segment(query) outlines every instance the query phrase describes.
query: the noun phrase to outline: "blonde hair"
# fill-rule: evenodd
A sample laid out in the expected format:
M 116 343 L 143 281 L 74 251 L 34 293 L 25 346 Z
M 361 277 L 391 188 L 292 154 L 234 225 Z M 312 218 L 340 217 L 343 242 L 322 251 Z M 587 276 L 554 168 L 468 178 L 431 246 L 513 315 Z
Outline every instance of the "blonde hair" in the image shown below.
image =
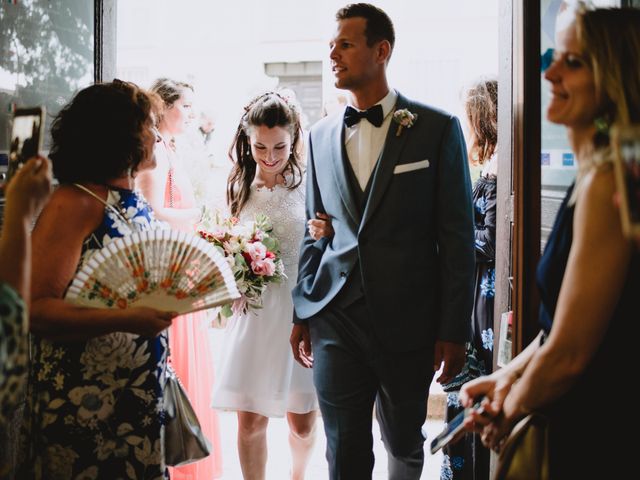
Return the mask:
M 623 124 L 640 123 L 640 10 L 633 8 L 608 8 L 588 9 L 582 4 L 577 13 L 576 20 L 577 38 L 592 69 L 598 104 L 600 108 L 598 114 L 610 124 L 619 123 Z
M 174 103 L 178 101 L 186 89 L 194 91 L 193 86 L 185 82 L 175 81 L 168 78 L 157 78 L 149 89 L 161 99 L 163 103 L 163 107 L 157 114 L 157 123 L 161 122 L 167 109 L 171 107 Z
M 576 10 L 575 25 L 578 40 L 593 74 L 596 96 L 596 101 L 599 106 L 597 116 L 594 120 L 598 128 L 593 141 L 594 151 L 590 162 L 580 165 L 573 197 L 577 196 L 582 179 L 593 168 L 610 168 L 605 165 L 611 162 L 611 150 L 609 146 L 608 129 L 614 124 L 640 123 L 640 10 L 633 8 L 588 8 L 584 2 L 580 2 Z

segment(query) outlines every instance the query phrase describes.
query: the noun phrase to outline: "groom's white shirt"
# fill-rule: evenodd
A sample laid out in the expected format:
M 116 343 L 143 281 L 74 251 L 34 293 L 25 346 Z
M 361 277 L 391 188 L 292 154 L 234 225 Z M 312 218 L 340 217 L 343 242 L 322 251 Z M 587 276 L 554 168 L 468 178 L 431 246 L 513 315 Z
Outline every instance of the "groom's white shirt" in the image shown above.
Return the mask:
M 392 118 L 392 112 L 397 100 L 397 94 L 394 89 L 390 89 L 387 95 L 376 104 L 382 105 L 384 121 L 379 128 L 373 126 L 367 119 L 363 119 L 351 127 L 344 126 L 345 130 L 345 144 L 348 158 L 355 174 L 363 191 L 365 190 L 370 176 L 383 150 L 386 137 Z

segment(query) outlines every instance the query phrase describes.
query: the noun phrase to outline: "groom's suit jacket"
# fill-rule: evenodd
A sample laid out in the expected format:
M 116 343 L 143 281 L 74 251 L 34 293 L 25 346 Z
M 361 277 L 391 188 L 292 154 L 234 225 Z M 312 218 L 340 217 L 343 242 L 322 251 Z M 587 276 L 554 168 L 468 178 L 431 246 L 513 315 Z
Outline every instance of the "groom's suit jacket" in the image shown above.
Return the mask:
M 293 293 L 295 309 L 294 322 L 310 320 L 333 300 L 348 282 L 358 282 L 372 316 L 371 322 L 377 337 L 385 347 L 395 351 L 407 351 L 430 346 L 437 340 L 465 343 L 469 337 L 473 292 L 475 258 L 471 190 L 465 144 L 458 120 L 453 116 L 407 99 L 399 94 L 394 110 L 405 108 L 419 116 L 412 128 L 405 128 L 397 135 L 398 124 L 392 120 L 381 156 L 372 173 L 365 203 L 361 205 L 350 178 L 351 171 L 344 144 L 343 114 L 323 118 L 309 133 L 307 163 L 307 218 L 315 218 L 317 211 L 330 215 L 335 233 L 332 238 L 315 241 L 306 233 L 301 247 L 298 281 Z

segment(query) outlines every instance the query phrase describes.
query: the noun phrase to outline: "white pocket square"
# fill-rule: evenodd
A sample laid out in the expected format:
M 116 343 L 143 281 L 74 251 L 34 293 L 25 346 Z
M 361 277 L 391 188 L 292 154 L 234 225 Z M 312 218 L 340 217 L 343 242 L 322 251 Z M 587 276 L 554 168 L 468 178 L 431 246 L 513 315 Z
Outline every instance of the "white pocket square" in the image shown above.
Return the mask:
M 428 168 L 430 164 L 429 160 L 426 159 L 421 161 L 409 163 L 401 164 L 397 165 L 394 169 L 394 174 L 398 174 L 415 170 Z

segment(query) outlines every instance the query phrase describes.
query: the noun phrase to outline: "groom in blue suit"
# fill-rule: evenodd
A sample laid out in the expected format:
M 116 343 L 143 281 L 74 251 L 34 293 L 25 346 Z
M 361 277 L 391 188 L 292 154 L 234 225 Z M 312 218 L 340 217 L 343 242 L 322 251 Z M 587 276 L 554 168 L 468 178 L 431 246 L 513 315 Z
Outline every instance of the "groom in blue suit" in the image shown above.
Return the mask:
M 471 190 L 464 139 L 457 118 L 406 98 L 387 86 L 386 69 L 395 41 L 393 24 L 385 12 L 369 4 L 351 4 L 337 12 L 337 31 L 330 43 L 330 55 L 336 86 L 351 92 L 351 103 L 342 114 L 324 118 L 310 131 L 307 163 L 307 219 L 325 212 L 331 219 L 335 236 L 316 240 L 307 232 L 301 248 L 298 281 L 293 293 L 295 312 L 291 343 L 297 362 L 312 368 L 327 438 L 327 456 L 331 479 L 358 480 L 371 478 L 374 460 L 372 450 L 372 411 L 374 403 L 388 457 L 390 479 L 419 479 L 424 461 L 422 428 L 425 418 L 429 386 L 435 370 L 444 368 L 438 382 L 448 382 L 464 365 L 464 345 L 469 336 L 473 292 L 474 248 Z

